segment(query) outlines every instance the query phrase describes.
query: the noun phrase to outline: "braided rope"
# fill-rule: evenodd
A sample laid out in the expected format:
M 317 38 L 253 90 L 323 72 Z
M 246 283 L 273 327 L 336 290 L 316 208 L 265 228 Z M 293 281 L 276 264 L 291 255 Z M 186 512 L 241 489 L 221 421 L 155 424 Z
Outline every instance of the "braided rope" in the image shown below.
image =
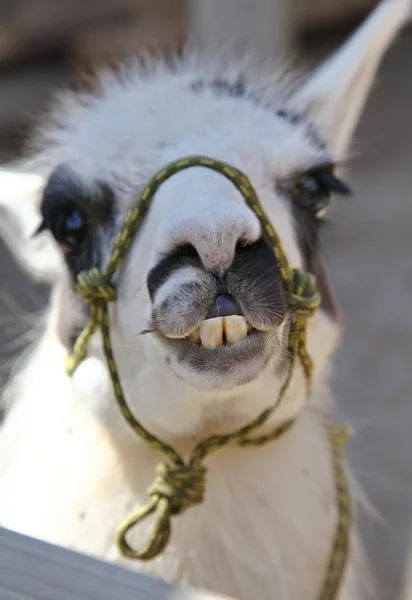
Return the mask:
M 150 180 L 126 216 L 124 223 L 116 238 L 105 270 L 92 269 L 78 275 L 77 288 L 86 303 L 90 303 L 91 311 L 89 323 L 76 341 L 72 356 L 67 357 L 66 371 L 71 375 L 86 355 L 88 341 L 98 328 L 102 333 L 103 349 L 119 409 L 134 432 L 154 449 L 161 452 L 171 461 L 158 466 L 155 480 L 148 490 L 149 502 L 124 519 L 117 529 L 116 541 L 122 554 L 130 558 L 148 560 L 157 556 L 167 545 L 171 532 L 171 517 L 203 501 L 206 470 L 201 462 L 213 452 L 224 446 L 237 445 L 242 447 L 259 446 L 278 439 L 293 426 L 295 420 L 290 420 L 265 436 L 250 438 L 269 418 L 282 401 L 288 389 L 298 358 L 302 367 L 310 394 L 313 372 L 313 364 L 306 347 L 306 333 L 307 321 L 320 305 L 320 298 L 313 275 L 290 267 L 279 237 L 268 219 L 248 178 L 237 168 L 204 156 L 190 156 L 167 165 Z M 288 296 L 291 315 L 288 344 L 289 354 L 289 370 L 276 403 L 266 409 L 250 423 L 227 434 L 211 436 L 197 444 L 187 462 L 175 449 L 149 432 L 132 414 L 125 399 L 112 350 L 109 329 L 108 302 L 116 302 L 116 291 L 111 281 L 127 252 L 156 192 L 162 183 L 178 172 L 193 166 L 202 166 L 221 173 L 233 183 L 260 221 L 263 234 L 273 249 Z M 335 430 L 330 430 L 339 519 L 330 561 L 319 600 L 335 600 L 347 562 L 349 533 L 351 522 L 350 499 L 340 449 L 341 444 Z M 147 543 L 140 549 L 131 548 L 126 538 L 130 530 L 150 515 L 154 515 Z
M 330 431 L 330 441 L 332 452 L 332 458 L 334 473 L 337 505 L 338 509 L 338 521 L 332 550 L 321 594 L 318 600 L 332 600 L 338 597 L 344 568 L 346 563 L 349 552 L 349 537 L 348 533 L 350 529 L 352 521 L 352 513 L 351 500 L 348 490 L 348 484 L 342 457 L 341 450 L 347 440 L 349 432 L 345 427 L 333 427 Z

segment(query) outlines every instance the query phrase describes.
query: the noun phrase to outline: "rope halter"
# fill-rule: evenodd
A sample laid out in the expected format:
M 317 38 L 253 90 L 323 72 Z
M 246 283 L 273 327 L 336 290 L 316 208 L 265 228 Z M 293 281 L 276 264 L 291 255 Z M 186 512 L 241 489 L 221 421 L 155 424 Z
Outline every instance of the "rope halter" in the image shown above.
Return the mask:
M 282 400 L 289 386 L 297 358 L 303 367 L 308 393 L 311 389 L 313 365 L 306 347 L 307 321 L 318 309 L 321 300 L 313 274 L 290 267 L 278 235 L 266 215 L 248 178 L 236 168 L 217 160 L 202 156 L 189 156 L 166 166 L 150 180 L 128 212 L 123 225 L 116 238 L 105 271 L 93 269 L 79 273 L 76 286 L 83 299 L 91 308 L 89 323 L 77 339 L 72 356 L 68 357 L 66 368 L 71 375 L 86 355 L 89 340 L 97 328 L 101 330 L 104 352 L 118 405 L 125 419 L 136 434 L 154 449 L 164 454 L 168 460 L 157 467 L 155 480 L 148 490 L 148 502 L 124 520 L 118 527 L 116 541 L 121 553 L 130 558 L 146 560 L 154 558 L 166 547 L 171 533 L 171 517 L 203 501 L 206 469 L 203 464 L 204 459 L 219 448 L 230 445 L 246 446 L 259 446 L 279 438 L 292 427 L 294 420 L 288 421 L 262 437 L 248 437 L 263 426 Z M 150 433 L 132 414 L 125 399 L 112 350 L 109 328 L 108 303 L 116 301 L 116 290 L 111 280 L 126 254 L 158 188 L 171 176 L 192 166 L 201 166 L 218 172 L 231 181 L 260 221 L 262 233 L 271 246 L 276 257 L 287 295 L 290 312 L 290 321 L 288 345 L 289 369 L 276 403 L 267 408 L 250 423 L 227 434 L 211 436 L 196 445 L 187 461 L 171 446 Z M 331 432 L 339 514 L 340 518 L 330 563 L 320 600 L 332 600 L 336 597 L 347 559 L 348 533 L 351 519 L 349 498 L 343 466 L 340 459 L 339 445 Z M 140 549 L 131 548 L 126 538 L 129 531 L 150 515 L 154 516 L 147 543 Z

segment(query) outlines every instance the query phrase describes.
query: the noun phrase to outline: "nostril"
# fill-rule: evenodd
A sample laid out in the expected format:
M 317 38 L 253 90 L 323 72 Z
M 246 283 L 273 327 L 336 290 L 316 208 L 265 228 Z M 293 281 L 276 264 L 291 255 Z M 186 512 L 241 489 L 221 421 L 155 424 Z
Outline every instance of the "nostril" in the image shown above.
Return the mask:
M 152 302 L 157 291 L 171 276 L 176 271 L 187 266 L 199 267 L 201 264 L 197 251 L 191 244 L 186 244 L 175 248 L 175 250 L 171 253 L 162 257 L 160 261 L 151 269 L 147 277 L 147 284 L 150 297 Z
M 218 294 L 215 298 L 210 308 L 208 313 L 207 318 L 212 318 L 229 316 L 234 315 L 241 315 L 241 311 L 239 306 L 235 299 L 231 295 L 227 294 Z
M 198 252 L 195 247 L 195 246 L 190 243 L 184 243 L 186 244 L 181 244 L 175 247 L 173 251 L 174 252 L 170 252 L 171 256 L 185 256 L 193 258 L 200 260 Z

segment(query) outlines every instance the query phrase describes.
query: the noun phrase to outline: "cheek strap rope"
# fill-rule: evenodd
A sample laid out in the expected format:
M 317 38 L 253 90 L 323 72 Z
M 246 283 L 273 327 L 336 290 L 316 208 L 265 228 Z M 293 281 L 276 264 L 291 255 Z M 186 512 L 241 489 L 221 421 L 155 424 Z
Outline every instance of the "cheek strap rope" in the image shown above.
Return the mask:
M 155 479 L 148 489 L 148 502 L 120 523 L 115 538 L 121 554 L 133 559 L 149 560 L 159 555 L 167 545 L 171 532 L 171 517 L 203 501 L 204 495 L 206 469 L 203 462 L 209 455 L 224 446 L 235 445 L 242 447 L 259 446 L 278 439 L 292 427 L 294 420 L 288 421 L 262 437 L 248 437 L 262 427 L 282 401 L 288 389 L 298 359 L 301 363 L 310 395 L 313 372 L 313 365 L 306 347 L 307 321 L 319 308 L 320 298 L 313 275 L 290 267 L 278 235 L 264 212 L 256 193 L 248 178 L 235 167 L 204 156 L 189 156 L 167 165 L 151 179 L 129 211 L 117 236 L 106 267 L 103 272 L 95 268 L 78 274 L 77 288 L 84 301 L 90 305 L 90 320 L 76 342 L 72 356 L 68 357 L 66 368 L 71 375 L 86 355 L 89 340 L 98 328 L 101 332 L 104 352 L 118 406 L 125 419 L 136 434 L 154 449 L 164 454 L 169 461 L 158 465 Z M 233 183 L 261 223 L 262 233 L 270 244 L 276 257 L 289 301 L 290 315 L 288 346 L 289 369 L 276 403 L 266 409 L 250 423 L 228 434 L 211 436 L 196 445 L 187 461 L 171 446 L 150 433 L 132 414 L 125 399 L 112 350 L 109 328 L 108 303 L 116 301 L 117 295 L 112 279 L 127 252 L 159 186 L 174 174 L 194 166 L 200 166 L 219 172 Z M 330 428 L 330 439 L 337 500 L 338 522 L 330 558 L 319 600 L 336 600 L 347 562 L 351 519 L 351 503 L 340 449 L 345 437 L 344 430 Z M 127 533 L 151 514 L 152 522 L 147 542 L 141 549 L 135 549 L 127 542 Z

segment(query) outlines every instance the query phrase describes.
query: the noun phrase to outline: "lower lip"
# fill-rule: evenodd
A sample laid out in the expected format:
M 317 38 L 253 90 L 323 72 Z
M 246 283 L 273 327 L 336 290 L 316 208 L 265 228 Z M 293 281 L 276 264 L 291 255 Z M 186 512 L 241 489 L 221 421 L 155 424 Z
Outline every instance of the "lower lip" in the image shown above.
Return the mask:
M 232 345 L 223 345 L 214 349 L 208 349 L 190 342 L 186 339 L 169 339 L 157 334 L 155 338 L 166 353 L 168 365 L 180 379 L 184 380 L 196 388 L 212 390 L 221 389 L 221 390 L 232 389 L 248 383 L 257 377 L 266 366 L 271 357 L 273 348 L 270 333 L 265 333 L 258 331 L 252 331 L 246 338 Z

